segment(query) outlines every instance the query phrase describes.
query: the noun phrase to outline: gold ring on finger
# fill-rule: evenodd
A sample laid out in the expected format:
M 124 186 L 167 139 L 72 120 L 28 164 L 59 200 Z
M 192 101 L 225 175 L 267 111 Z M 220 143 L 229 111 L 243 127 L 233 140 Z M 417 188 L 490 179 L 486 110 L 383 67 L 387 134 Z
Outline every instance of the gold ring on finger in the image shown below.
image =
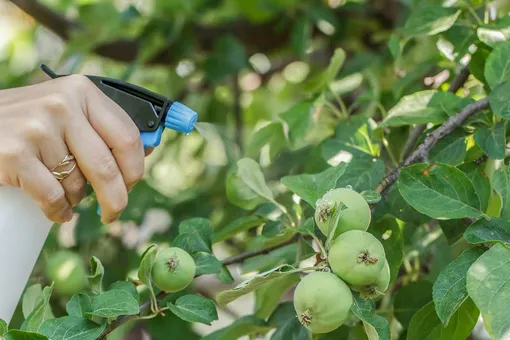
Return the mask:
M 76 163 L 74 162 L 75 158 L 72 154 L 68 154 L 54 167 L 53 167 L 50 171 L 55 178 L 60 182 L 62 181 L 69 176 L 76 167 Z M 61 171 L 57 171 L 58 168 L 65 166 L 71 163 L 72 161 L 73 165 L 70 169 Z

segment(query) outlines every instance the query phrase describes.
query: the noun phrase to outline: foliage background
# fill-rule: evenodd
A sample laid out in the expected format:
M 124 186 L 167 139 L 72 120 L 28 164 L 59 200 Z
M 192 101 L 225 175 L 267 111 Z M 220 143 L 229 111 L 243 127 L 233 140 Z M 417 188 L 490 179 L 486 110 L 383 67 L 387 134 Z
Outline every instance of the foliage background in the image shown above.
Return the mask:
M 182 102 L 198 112 L 200 121 L 210 123 L 202 132 L 183 136 L 167 130 L 162 144 L 147 160 L 146 178 L 130 194 L 130 203 L 120 222 L 107 226 L 98 223 L 92 198 L 78 207 L 74 222 L 54 227 L 29 284 L 46 283 L 43 271 L 45 256 L 56 249 L 70 248 L 79 253 L 87 264 L 92 254 L 101 260 L 106 269 L 106 285 L 136 273 L 142 253 L 150 243 L 171 243 L 177 235 L 180 222 L 196 216 L 209 219 L 216 234 L 241 216 L 256 215 L 270 219 L 276 208 L 270 203 L 244 209 L 228 200 L 225 188 L 227 176 L 241 157 L 251 157 L 261 164 L 267 182 L 279 202 L 294 210 L 293 195 L 280 181 L 283 176 L 321 172 L 344 161 L 349 164 L 336 186 L 352 185 L 356 190 L 375 190 L 382 178 L 408 156 L 412 148 L 426 136 L 424 123 L 441 123 L 443 119 L 421 111 L 423 119 L 396 118 L 385 131 L 375 128 L 404 96 L 425 90 L 447 91 L 459 74 L 463 78 L 456 95 L 476 100 L 485 96 L 488 89 L 483 78 L 483 65 L 492 47 L 510 37 L 508 14 L 510 7 L 506 1 L 374 0 L 155 0 L 147 1 L 41 0 L 36 2 L 0 0 L 0 88 L 10 88 L 47 80 L 38 67 L 44 62 L 59 73 L 97 74 L 126 80 Z M 397 281 L 385 304 L 390 309 L 392 298 L 404 305 L 385 315 L 402 339 L 414 313 L 432 299 L 432 284 L 443 268 L 467 247 L 460 237 L 465 229 L 457 220 L 438 222 L 414 210 L 396 193 L 386 201 L 391 215 L 379 223 L 402 234 L 402 258 Z M 112 334 L 111 339 L 140 339 L 143 333 L 154 339 L 166 339 L 169 332 L 179 339 L 193 339 L 228 325 L 236 318 L 253 313 L 265 299 L 252 293 L 219 310 L 219 319 L 211 326 L 187 324 L 171 314 L 148 321 L 131 323 Z M 218 259 L 260 248 L 278 235 L 280 226 L 260 224 L 214 244 L 214 253 Z M 482 157 L 487 149 L 458 130 L 430 151 L 430 160 L 456 165 Z M 296 244 L 290 245 L 229 268 L 236 282 L 295 258 Z M 454 26 L 434 32 L 434 16 L 419 15 L 427 5 L 444 9 L 453 4 L 463 8 Z M 233 287 L 210 275 L 198 278 L 190 289 L 212 299 L 218 291 Z M 339 46 L 346 52 L 345 63 L 337 68 L 330 61 Z M 64 313 L 65 302 L 55 298 L 52 304 L 55 315 Z M 350 331 L 352 339 L 364 339 L 359 327 Z M 12 325 L 20 324 L 23 320 L 20 308 Z M 479 32 L 488 20 L 500 23 Z M 321 95 L 313 88 L 323 84 L 329 85 Z M 325 71 L 323 77 L 313 84 L 313 77 Z M 302 202 L 305 215 L 310 216 L 309 206 Z M 442 109 L 456 113 L 457 105 Z M 445 18 L 457 12 L 448 7 Z M 321 103 L 310 111 L 311 100 Z M 291 289 L 282 298 L 291 299 Z M 414 26 L 407 23 L 414 14 Z

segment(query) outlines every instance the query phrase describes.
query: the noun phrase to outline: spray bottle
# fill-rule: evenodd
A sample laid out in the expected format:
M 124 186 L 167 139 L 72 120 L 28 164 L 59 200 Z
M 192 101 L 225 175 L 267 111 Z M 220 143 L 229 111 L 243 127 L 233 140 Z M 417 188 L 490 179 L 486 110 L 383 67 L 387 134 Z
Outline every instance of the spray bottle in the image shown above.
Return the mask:
M 0 318 L 9 323 L 19 302 L 27 282 L 43 247 L 53 223 L 48 220 L 37 204 L 20 189 L 12 187 L 2 186 L 0 190 Z M 144 148 L 157 147 L 160 143 L 163 132 L 165 128 L 188 134 L 193 130 L 198 117 L 194 111 L 182 104 L 138 86 L 115 79 L 86 75 L 90 80 L 105 94 L 125 110 L 139 128 Z M 56 74 L 46 66 L 42 64 L 41 69 L 52 78 L 66 76 Z

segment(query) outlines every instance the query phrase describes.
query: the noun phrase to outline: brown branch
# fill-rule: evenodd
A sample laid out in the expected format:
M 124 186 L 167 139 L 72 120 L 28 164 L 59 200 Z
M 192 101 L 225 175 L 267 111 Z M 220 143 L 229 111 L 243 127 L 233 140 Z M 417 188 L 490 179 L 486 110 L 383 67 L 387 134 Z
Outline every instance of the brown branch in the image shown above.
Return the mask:
M 415 126 L 411 132 L 404 148 L 402 159 L 406 159 L 414 149 L 417 142 L 421 135 L 426 129 L 426 124 L 420 124 Z M 468 78 L 470 73 L 468 67 L 465 65 L 455 77 L 449 87 L 447 92 L 455 93 L 464 85 Z
M 386 195 L 391 186 L 395 183 L 399 175 L 401 168 L 408 166 L 422 160 L 426 159 L 429 150 L 441 139 L 462 125 L 465 120 L 472 115 L 485 109 L 489 108 L 489 99 L 487 97 L 469 105 L 456 115 L 451 117 L 438 128 L 428 136 L 426 138 L 423 143 L 419 145 L 417 149 L 399 166 L 383 178 L 377 189 L 383 196 Z
M 402 155 L 403 159 L 406 159 L 411 153 L 415 148 L 417 142 L 422 134 L 426 129 L 426 124 L 419 124 L 414 127 L 409 135 L 409 137 L 404 148 Z
M 261 255 L 267 254 L 274 250 L 281 248 L 296 242 L 299 238 L 299 234 L 296 234 L 294 237 L 285 242 L 275 246 L 259 250 L 253 251 L 248 252 L 232 256 L 222 261 L 223 265 L 229 265 L 243 262 L 247 259 Z
M 287 241 L 277 245 L 263 249 L 244 253 L 232 256 L 227 258 L 222 261 L 222 264 L 226 266 L 243 262 L 248 259 L 254 257 L 261 255 L 267 254 L 274 250 L 279 249 L 291 244 L 295 243 L 299 238 L 299 234 L 297 234 Z M 132 315 L 130 316 L 123 316 L 112 322 L 105 330 L 99 338 L 100 339 L 104 339 L 112 332 L 119 327 L 128 322 L 140 318 L 136 315 Z M 150 301 L 147 301 L 140 306 L 140 314 L 149 310 L 150 308 Z M 160 292 L 156 297 L 158 301 L 162 300 L 170 294 L 165 292 Z M 195 278 L 196 278 L 202 275 L 196 275 Z

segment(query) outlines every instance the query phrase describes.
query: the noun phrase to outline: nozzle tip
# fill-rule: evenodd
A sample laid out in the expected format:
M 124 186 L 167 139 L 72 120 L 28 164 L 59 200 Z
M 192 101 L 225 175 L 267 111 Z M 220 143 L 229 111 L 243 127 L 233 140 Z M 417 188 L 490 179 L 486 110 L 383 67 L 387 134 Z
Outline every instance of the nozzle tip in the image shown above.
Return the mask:
M 165 127 L 176 131 L 188 134 L 193 130 L 197 121 L 198 117 L 197 113 L 192 110 L 186 106 L 178 102 L 174 102 L 168 111 L 165 121 Z

